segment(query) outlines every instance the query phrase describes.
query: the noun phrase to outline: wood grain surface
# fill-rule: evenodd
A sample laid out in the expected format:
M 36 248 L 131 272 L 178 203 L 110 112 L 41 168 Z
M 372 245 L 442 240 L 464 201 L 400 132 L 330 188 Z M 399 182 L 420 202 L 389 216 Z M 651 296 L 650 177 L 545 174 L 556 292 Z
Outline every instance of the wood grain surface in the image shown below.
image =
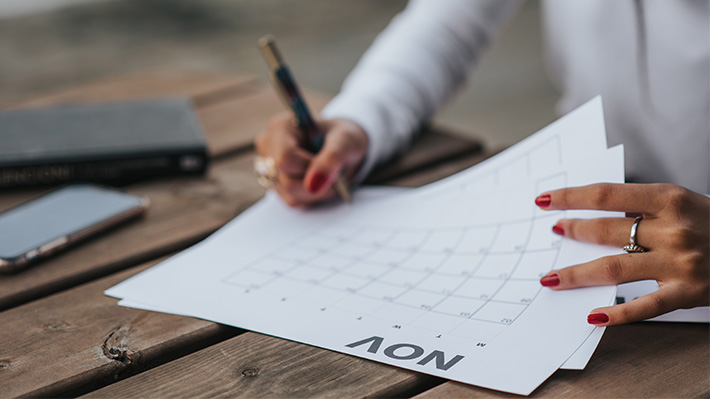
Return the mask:
M 441 382 L 437 378 L 367 360 L 260 334 L 249 332 L 91 393 L 86 396 L 96 398 L 154 397 L 197 397 L 294 398 L 317 397 L 329 398 L 358 397 L 401 397 L 413 390 L 416 392 Z
M 85 392 L 132 375 L 170 359 L 170 354 L 191 352 L 236 332 L 231 329 L 195 319 L 117 307 L 116 300 L 103 295 L 104 290 L 154 263 L 144 265 L 2 312 L 0 316 L 9 325 L 0 336 L 0 386 L 11 386 L 7 396 L 60 396 Z M 224 395 L 269 396 L 291 396 L 295 394 L 337 397 L 354 390 L 367 378 L 367 394 L 375 396 L 396 396 L 419 392 L 443 380 L 332 352 L 253 333 L 221 343 L 227 347 L 213 350 L 235 352 L 240 364 L 258 364 L 258 368 L 270 370 L 279 383 L 271 388 L 274 381 L 264 377 L 257 380 L 242 379 L 246 385 L 230 384 Z M 149 215 L 144 223 L 149 232 L 141 235 L 138 224 L 122 231 L 136 238 L 107 235 L 72 253 L 79 259 L 100 259 L 107 254 L 89 247 L 95 245 L 111 246 L 116 257 L 122 259 L 135 250 L 155 248 L 157 239 L 174 240 L 179 231 L 196 229 L 200 223 L 221 223 L 239 211 L 239 199 L 247 192 L 262 193 L 243 163 L 251 157 L 244 155 L 218 161 L 207 180 L 192 179 L 192 185 L 182 181 L 145 183 L 145 188 L 165 196 L 165 203 L 158 203 L 157 209 L 164 209 L 170 216 Z M 222 373 L 206 372 L 212 377 L 198 376 L 204 385 L 196 385 L 189 380 L 184 387 L 181 382 L 176 392 L 167 391 L 176 381 L 168 382 L 155 395 L 196 395 L 209 386 L 207 397 L 219 393 L 221 379 L 231 379 L 233 368 Z M 193 354 L 206 370 L 225 367 L 223 357 L 197 351 Z M 155 380 L 176 375 L 173 371 L 155 376 L 149 370 L 136 376 L 151 386 Z M 324 383 L 303 384 L 304 380 L 318 374 L 320 370 L 330 372 Z M 188 378 L 193 378 L 199 366 L 189 359 Z M 114 395 L 112 384 L 107 391 L 93 392 L 89 396 Z M 312 367 L 294 368 L 294 364 L 303 365 L 303 359 L 311 359 Z M 185 366 L 173 361 L 165 364 L 180 368 Z M 160 226 L 169 221 L 183 227 Z M 283 370 L 289 370 L 293 378 L 284 378 Z M 23 345 L 15 345 L 18 336 L 23 336 Z M 430 175 L 430 182 L 444 176 Z M 177 203 L 182 203 L 182 208 L 173 208 Z M 147 391 L 138 396 L 153 395 Z M 125 395 L 122 390 L 116 396 Z
M 442 383 L 442 379 L 330 351 L 259 334 L 249 332 L 147 371 L 89 394 L 89 397 L 312 397 L 350 397 L 354 396 L 391 397 L 403 397 L 412 395 Z M 430 173 L 416 181 L 420 185 L 435 181 L 470 164 L 471 159 L 461 159 L 435 173 Z M 471 158 L 480 159 L 479 155 L 473 154 Z M 410 185 L 415 180 L 410 176 Z
M 710 325 L 703 323 L 678 323 L 642 322 L 628 325 L 609 327 L 585 370 L 559 370 L 530 396 L 535 397 L 655 398 L 710 398 Z M 417 396 L 422 399 L 470 397 L 475 398 L 510 398 L 518 396 L 453 382 L 447 382 Z
M 419 398 L 445 398 L 474 397 L 509 398 L 518 396 L 453 382 L 443 382 L 439 379 L 352 357 L 253 333 L 247 333 L 91 393 L 90 397 L 209 397 L 228 396 L 251 397 L 402 397 L 420 390 Z M 673 323 L 638 323 L 609 329 L 588 367 L 582 371 L 560 370 L 530 396 L 535 397 L 594 397 L 605 398 L 628 397 L 709 397 L 708 364 L 710 357 L 707 343 L 708 325 L 680 325 Z
M 197 319 L 119 307 L 116 299 L 105 296 L 102 291 L 157 262 L 153 262 L 1 313 L 3 327 L 0 331 L 0 384 L 2 397 L 30 396 L 35 397 L 53 397 L 69 395 L 107 384 L 148 367 L 237 334 L 239 330 Z

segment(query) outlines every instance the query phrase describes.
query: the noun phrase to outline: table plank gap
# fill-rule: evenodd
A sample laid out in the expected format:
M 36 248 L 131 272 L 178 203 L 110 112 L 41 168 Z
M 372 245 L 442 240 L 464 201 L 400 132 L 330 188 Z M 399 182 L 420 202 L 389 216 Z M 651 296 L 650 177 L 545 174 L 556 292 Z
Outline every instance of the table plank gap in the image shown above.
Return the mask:
M 421 393 L 425 392 L 447 382 L 445 379 L 429 375 L 422 374 L 422 378 L 414 380 L 407 380 L 399 382 L 383 389 L 383 390 L 367 395 L 368 398 L 409 398 Z
M 252 332 L 248 332 L 218 344 L 87 394 L 91 398 L 154 397 L 195 397 L 199 398 L 228 397 L 270 398 L 312 397 L 334 398 L 353 397 L 399 397 L 412 392 L 418 392 L 439 382 L 437 378 L 352 356 Z

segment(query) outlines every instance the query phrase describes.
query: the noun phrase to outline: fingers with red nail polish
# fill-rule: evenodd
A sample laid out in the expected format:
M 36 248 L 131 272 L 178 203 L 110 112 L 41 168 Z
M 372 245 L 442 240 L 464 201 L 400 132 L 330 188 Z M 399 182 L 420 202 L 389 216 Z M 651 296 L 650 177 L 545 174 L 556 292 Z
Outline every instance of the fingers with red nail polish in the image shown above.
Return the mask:
M 605 313 L 590 313 L 587 318 L 587 322 L 590 324 L 599 325 L 604 324 L 609 322 L 609 316 Z
M 538 207 L 545 208 L 549 207 L 551 203 L 551 196 L 548 194 L 544 194 L 539 196 L 535 199 L 535 203 Z
M 655 280 L 659 286 L 658 290 L 622 304 L 595 309 L 589 313 L 588 321 L 593 325 L 608 326 L 644 320 L 681 308 L 691 308 L 710 304 L 708 247 L 710 232 L 708 220 L 710 201 L 707 197 L 682 187 L 668 184 L 619 184 L 600 183 L 587 186 L 564 188 L 541 193 L 534 201 L 543 211 L 580 209 L 624 212 L 627 216 L 560 220 L 551 228 L 554 233 L 569 239 L 620 248 L 628 243 L 632 226 L 639 226 L 631 214 L 642 215 L 643 220 L 633 239 L 647 250 L 642 253 L 626 253 L 604 257 L 552 271 L 540 280 L 540 284 L 554 291 L 594 286 L 611 285 L 643 280 Z
M 333 197 L 335 191 L 333 186 L 341 175 L 347 180 L 353 177 L 364 157 L 367 147 L 367 136 L 358 126 L 351 122 L 343 120 L 335 120 L 327 123 L 331 128 L 325 140 L 324 146 L 319 153 L 315 155 L 305 174 L 305 185 L 310 194 L 322 199 Z
M 565 231 L 564 228 L 560 222 L 559 222 L 552 227 L 552 231 L 556 234 L 563 236 L 565 235 Z
M 312 194 L 316 194 L 320 192 L 324 186 L 328 179 L 327 175 L 323 173 L 318 172 L 313 175 L 308 184 L 308 191 Z
M 552 273 L 547 275 L 540 279 L 540 284 L 546 287 L 553 287 L 559 285 L 560 281 L 559 275 L 556 273 Z
M 293 116 L 289 113 L 285 112 L 271 118 L 267 129 L 255 138 L 255 147 L 258 154 L 273 159 L 278 173 L 274 188 L 287 205 L 301 208 L 311 206 L 335 196 L 337 192 L 331 187 L 341 175 L 347 183 L 355 176 L 364 158 L 368 145 L 368 138 L 365 132 L 355 123 L 342 119 L 318 121 L 319 128 L 327 133 L 323 148 L 316 155 L 301 147 L 306 137 L 293 123 Z

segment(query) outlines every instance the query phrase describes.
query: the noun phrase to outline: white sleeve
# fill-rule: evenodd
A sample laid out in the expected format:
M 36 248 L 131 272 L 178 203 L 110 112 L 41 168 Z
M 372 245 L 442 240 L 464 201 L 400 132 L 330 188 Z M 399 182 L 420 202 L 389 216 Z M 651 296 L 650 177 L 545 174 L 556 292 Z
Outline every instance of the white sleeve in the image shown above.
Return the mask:
M 363 128 L 368 135 L 369 145 L 365 161 L 355 180 L 359 182 L 377 165 L 388 159 L 408 145 L 413 135 L 423 123 L 427 122 L 463 81 L 480 53 L 503 23 L 513 12 L 522 0 L 411 0 L 407 7 L 391 21 L 389 25 L 375 40 L 345 81 L 340 93 L 323 109 L 322 116 L 327 119 L 340 118 L 349 119 Z

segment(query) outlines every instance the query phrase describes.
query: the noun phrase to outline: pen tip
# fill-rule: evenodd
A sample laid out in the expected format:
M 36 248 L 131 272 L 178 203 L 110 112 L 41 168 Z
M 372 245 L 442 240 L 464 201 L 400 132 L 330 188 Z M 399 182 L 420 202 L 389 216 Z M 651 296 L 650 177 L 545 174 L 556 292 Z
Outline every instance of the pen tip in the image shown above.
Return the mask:
M 348 203 L 352 202 L 352 198 L 349 191 L 347 184 L 342 176 L 341 176 L 336 180 L 335 185 L 335 189 L 338 194 Z

